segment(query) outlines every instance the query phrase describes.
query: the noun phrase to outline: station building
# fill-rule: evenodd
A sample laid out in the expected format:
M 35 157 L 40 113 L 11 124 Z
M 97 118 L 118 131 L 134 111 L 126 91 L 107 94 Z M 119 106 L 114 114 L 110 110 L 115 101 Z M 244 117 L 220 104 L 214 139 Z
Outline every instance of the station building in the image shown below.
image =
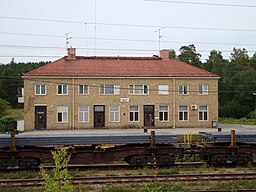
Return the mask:
M 218 76 L 209 72 L 169 57 L 169 50 L 160 50 L 160 56 L 146 57 L 104 57 L 94 56 L 90 57 L 76 56 L 76 49 L 68 48 L 68 55 L 25 74 L 23 75 L 24 83 L 24 123 L 25 131 L 38 130 L 45 129 L 49 130 L 58 129 L 82 129 L 105 128 L 134 128 L 153 127 L 157 128 L 196 127 L 212 127 L 212 122 L 218 122 Z

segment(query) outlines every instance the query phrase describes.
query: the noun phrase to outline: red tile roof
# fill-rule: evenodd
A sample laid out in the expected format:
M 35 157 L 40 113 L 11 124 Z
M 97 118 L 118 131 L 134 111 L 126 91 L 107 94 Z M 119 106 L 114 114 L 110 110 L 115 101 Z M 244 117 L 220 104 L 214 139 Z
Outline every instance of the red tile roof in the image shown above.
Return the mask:
M 180 61 L 175 59 L 163 59 L 159 57 L 84 57 L 76 56 L 76 59 L 69 59 L 65 57 L 45 65 L 23 75 L 26 77 L 29 76 L 35 76 L 74 77 L 219 77 L 214 74 L 193 66 Z

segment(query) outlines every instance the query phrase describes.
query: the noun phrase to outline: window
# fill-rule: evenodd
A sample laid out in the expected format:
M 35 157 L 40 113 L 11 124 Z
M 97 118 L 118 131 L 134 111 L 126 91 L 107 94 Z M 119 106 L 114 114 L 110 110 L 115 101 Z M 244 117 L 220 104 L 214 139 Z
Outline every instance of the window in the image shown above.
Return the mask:
M 130 106 L 130 115 L 129 119 L 130 117 L 130 122 L 138 122 L 139 120 L 139 107 L 137 106 Z
M 207 95 L 208 93 L 208 85 L 199 85 L 198 88 L 198 93 L 203 95 Z
M 35 95 L 46 95 L 46 85 L 35 85 Z
M 89 86 L 87 85 L 80 85 L 78 86 L 79 90 L 79 95 L 85 95 L 89 94 Z
M 68 107 L 66 106 L 61 106 L 57 107 L 57 119 L 58 123 L 67 123 L 68 121 Z
M 199 106 L 199 111 L 198 109 L 199 113 L 199 121 L 207 121 L 208 119 L 208 106 Z
M 87 106 L 79 106 L 79 122 L 89 122 L 89 107 Z
M 158 94 L 161 95 L 168 95 L 169 94 L 168 89 L 168 85 L 159 85 L 158 88 Z
M 68 93 L 68 85 L 66 84 L 59 84 L 61 85 L 57 85 L 57 94 L 60 95 L 67 95 Z
M 159 106 L 159 121 L 168 121 L 168 106 Z
M 183 95 L 188 94 L 188 85 L 179 85 L 178 88 L 178 93 L 181 94 L 185 94 Z
M 134 95 L 145 95 L 149 94 L 149 86 L 147 85 L 129 85 L 129 94 Z
M 182 121 L 188 121 L 188 106 L 179 106 L 179 120 Z
M 110 106 L 109 117 L 109 121 L 112 122 L 119 122 L 120 120 L 120 109 L 119 111 L 120 107 L 118 106 Z
M 100 85 L 100 94 L 103 95 L 116 95 L 120 94 L 120 85 Z

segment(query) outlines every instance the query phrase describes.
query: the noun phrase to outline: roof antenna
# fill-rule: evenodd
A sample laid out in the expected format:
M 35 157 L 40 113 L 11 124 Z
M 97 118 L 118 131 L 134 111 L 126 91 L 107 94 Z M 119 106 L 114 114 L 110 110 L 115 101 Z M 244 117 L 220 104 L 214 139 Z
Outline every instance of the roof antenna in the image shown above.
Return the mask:
M 87 36 L 87 24 L 86 26 L 87 23 L 85 21 L 85 35 L 86 43 L 85 41 L 86 45 L 86 54 L 88 57 L 88 49 Z
M 161 42 L 160 41 L 163 36 L 161 36 L 161 30 L 165 29 L 167 27 L 163 27 L 158 29 L 154 32 L 158 32 L 160 34 L 158 35 L 159 41 L 159 53 L 161 48 L 160 45 Z
M 65 35 L 66 39 L 65 37 L 66 41 L 66 52 L 68 48 L 70 43 L 70 39 L 72 39 L 72 36 L 71 38 L 70 33 L 66 33 Z

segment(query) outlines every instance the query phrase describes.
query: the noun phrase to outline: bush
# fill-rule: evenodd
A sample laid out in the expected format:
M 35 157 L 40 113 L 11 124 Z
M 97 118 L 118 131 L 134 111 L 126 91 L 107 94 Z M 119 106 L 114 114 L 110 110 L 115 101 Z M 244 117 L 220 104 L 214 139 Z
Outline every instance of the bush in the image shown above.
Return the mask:
M 9 107 L 9 103 L 6 101 L 0 98 L 0 117 L 2 117 L 5 113 L 8 107 Z
M 0 118 L 0 133 L 5 133 L 15 131 L 17 128 L 17 121 L 13 118 Z

